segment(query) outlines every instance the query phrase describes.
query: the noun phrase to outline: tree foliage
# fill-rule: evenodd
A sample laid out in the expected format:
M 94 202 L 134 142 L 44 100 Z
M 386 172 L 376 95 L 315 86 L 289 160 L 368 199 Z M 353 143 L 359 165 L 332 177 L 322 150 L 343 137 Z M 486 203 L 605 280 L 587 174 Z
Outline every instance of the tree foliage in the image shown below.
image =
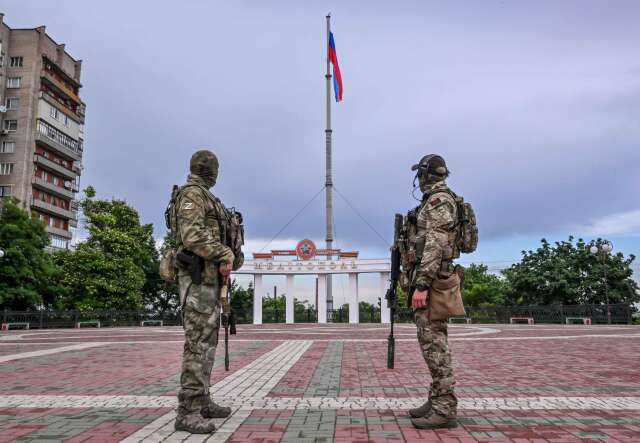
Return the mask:
M 49 245 L 49 238 L 46 232 L 44 224 L 38 219 L 30 217 L 28 213 L 19 207 L 16 200 L 4 199 L 0 204 L 0 248 L 5 251 L 5 256 L 0 261 L 0 307 L 15 310 L 24 310 L 42 306 L 49 307 L 53 305 L 56 295 L 65 290 L 58 285 L 57 271 L 46 249 Z
M 503 278 L 489 273 L 487 266 L 482 264 L 472 264 L 465 269 L 464 280 L 462 291 L 463 299 L 466 306 L 475 307 L 489 307 L 503 304 L 507 295 L 509 286 L 508 282 Z
M 541 305 L 562 304 L 601 304 L 606 302 L 607 296 L 610 303 L 632 303 L 640 301 L 637 283 L 633 280 L 631 265 L 635 259 L 634 255 L 625 256 L 621 253 L 592 255 L 589 250 L 590 246 L 602 246 L 606 240 L 599 239 L 587 244 L 580 238 L 575 243 L 572 236 L 568 240 L 551 244 L 545 239 L 541 239 L 541 246 L 535 251 L 522 251 L 522 260 L 502 272 L 509 283 L 510 289 L 506 299 L 509 304 L 537 304 Z
M 252 318 L 253 308 L 253 298 L 254 292 L 253 285 L 250 283 L 246 289 L 240 285 L 234 278 L 231 285 L 231 306 L 235 313 L 239 319 L 245 319 Z
M 376 313 L 379 309 L 379 306 L 375 306 L 372 304 L 365 301 L 359 301 L 359 316 L 361 323 L 365 319 L 370 319 L 374 317 Z
M 61 282 L 70 290 L 60 301 L 65 308 L 84 310 L 95 309 L 139 309 L 143 307 L 143 289 L 150 275 L 157 276 L 157 254 L 153 237 L 153 228 L 151 224 L 141 225 L 137 211 L 122 200 L 94 200 L 95 190 L 90 186 L 85 192 L 86 198 L 81 201 L 80 205 L 87 220 L 88 239 L 78 245 L 75 250 L 67 250 L 56 253 L 55 259 L 62 272 Z
M 263 307 L 263 312 L 270 310 L 275 312 L 276 310 L 281 313 L 285 311 L 286 307 L 286 293 L 276 297 L 275 298 L 271 296 L 263 297 L 262 301 Z

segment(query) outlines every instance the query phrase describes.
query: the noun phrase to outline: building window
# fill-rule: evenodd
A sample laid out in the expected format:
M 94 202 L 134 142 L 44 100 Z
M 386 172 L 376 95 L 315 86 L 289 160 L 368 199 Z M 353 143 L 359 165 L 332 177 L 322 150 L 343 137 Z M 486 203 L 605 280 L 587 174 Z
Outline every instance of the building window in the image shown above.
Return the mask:
M 15 142 L 13 141 L 3 141 L 1 145 L 0 146 L 0 153 L 4 153 L 8 154 L 16 152 L 15 151 Z
M 51 245 L 53 248 L 64 249 L 68 249 L 68 245 L 69 243 L 67 239 L 63 237 L 55 235 L 51 234 L 53 235 L 50 235 L 51 241 Z
M 12 131 L 16 131 L 17 129 L 17 120 L 4 120 L 3 125 L 3 129 L 5 130 Z
M 62 117 L 62 121 L 64 125 L 68 127 L 69 125 L 69 120 L 67 115 L 63 114 Z
M 14 164 L 15 163 L 0 163 L 0 175 L 9 175 L 13 172 Z
M 23 65 L 23 57 L 21 56 L 17 56 L 15 57 L 10 57 L 10 67 L 22 67 Z
M 50 108 L 50 116 L 57 120 L 58 120 L 59 116 L 59 110 L 56 108 L 52 106 Z
M 8 77 L 7 80 L 7 88 L 20 88 L 21 84 L 21 77 Z
M 19 98 L 14 97 L 10 97 L 6 99 L 5 107 L 6 105 L 7 110 L 17 110 L 19 105 Z
M 10 185 L 4 185 L 0 186 L 0 198 L 5 197 L 10 197 L 12 194 L 12 186 Z

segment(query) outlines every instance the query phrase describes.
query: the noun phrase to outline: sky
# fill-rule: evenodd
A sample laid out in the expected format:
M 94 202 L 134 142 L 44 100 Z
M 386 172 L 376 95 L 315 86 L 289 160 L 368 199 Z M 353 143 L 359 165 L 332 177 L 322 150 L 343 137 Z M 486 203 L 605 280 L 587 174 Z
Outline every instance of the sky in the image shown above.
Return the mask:
M 0 10 L 11 28 L 47 25 L 47 33 L 83 62 L 82 96 L 87 105 L 83 185 L 94 185 L 100 197 L 124 199 L 138 209 L 144 222 L 154 224 L 156 238 L 165 235 L 163 216 L 172 185 L 184 182 L 191 153 L 203 147 L 215 151 L 222 167 L 214 194 L 244 213 L 248 252 L 276 247 L 292 248 L 302 237 L 322 242 L 324 235 L 324 198 L 321 193 L 271 244 L 270 240 L 324 185 L 326 13 L 330 13 L 344 84 L 344 101 L 333 106 L 336 247 L 360 251 L 363 258 L 387 257 L 395 213 L 413 207 L 411 166 L 429 152 L 443 155 L 452 173 L 448 184 L 475 207 L 480 233 L 478 252 L 461 258 L 462 263 L 483 262 L 496 272 L 520 258 L 520 251 L 537 247 L 541 238 L 560 241 L 571 235 L 586 238 L 607 237 L 618 252 L 640 253 L 640 57 L 640 1 L 600 1 L 365 1 L 164 1 L 0 0 Z M 365 276 L 360 285 L 365 298 L 377 297 L 377 280 Z M 302 292 L 311 293 L 311 282 L 301 280 Z M 284 279 L 273 278 L 265 283 L 284 285 Z

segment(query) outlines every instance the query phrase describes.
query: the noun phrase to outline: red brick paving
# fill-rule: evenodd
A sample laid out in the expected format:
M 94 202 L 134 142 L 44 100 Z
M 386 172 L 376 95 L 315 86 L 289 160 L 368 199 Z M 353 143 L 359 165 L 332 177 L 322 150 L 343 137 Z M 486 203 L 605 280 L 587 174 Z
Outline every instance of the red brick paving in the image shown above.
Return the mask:
M 74 437 L 66 441 L 69 443 L 82 443 L 86 442 L 105 443 L 118 442 L 139 429 L 145 426 L 142 423 L 105 422 L 97 426 Z
M 0 443 L 11 442 L 18 438 L 29 434 L 34 431 L 38 429 L 45 428 L 47 424 L 30 423 L 18 424 L 6 424 L 0 423 Z
M 612 396 L 640 396 L 640 328 L 628 327 L 540 325 L 532 326 L 484 325 L 486 334 L 478 335 L 481 329 L 454 326 L 450 330 L 459 397 Z M 16 360 L 0 364 L 0 394 L 99 394 L 112 395 L 129 394 L 136 388 L 140 396 L 149 388 L 149 395 L 173 395 L 175 389 L 150 392 L 179 373 L 183 334 L 179 328 L 147 329 L 108 329 L 74 331 L 17 331 L 4 334 L 0 355 L 17 354 L 75 343 L 108 341 L 116 344 L 83 350 Z M 217 382 L 287 340 L 316 340 L 268 395 L 275 397 L 302 397 L 331 339 L 344 338 L 339 383 L 339 396 L 378 397 L 422 397 L 429 386 L 430 378 L 416 342 L 414 327 L 399 326 L 395 370 L 386 370 L 386 329 L 363 324 L 358 328 L 330 325 L 309 329 L 311 325 L 263 325 L 259 327 L 242 325 L 230 344 L 232 352 L 248 351 L 231 359 L 231 371 L 226 373 L 221 365 L 213 369 L 212 384 Z M 334 419 L 323 417 L 330 439 L 337 442 L 418 441 L 459 442 L 572 442 L 585 441 L 640 442 L 640 410 L 460 410 L 461 427 L 451 430 L 424 431 L 414 429 L 403 411 L 375 410 L 337 410 Z M 170 410 L 166 408 L 133 408 L 112 411 L 78 408 L 0 408 L 0 443 L 34 435 L 56 421 L 103 414 L 103 421 L 65 440 L 76 442 L 118 441 Z M 254 410 L 228 441 L 239 442 L 266 442 L 291 441 L 291 422 L 313 416 L 313 412 Z M 619 338 L 616 334 L 639 334 L 634 338 Z M 222 341 L 216 357 L 223 359 Z M 558 336 L 582 336 L 557 340 Z M 122 413 L 135 421 L 123 421 Z
M 271 391 L 269 395 L 275 397 L 302 397 L 312 377 L 318 363 L 323 354 L 328 346 L 328 342 L 315 342 L 310 347 L 281 380 L 275 388 Z

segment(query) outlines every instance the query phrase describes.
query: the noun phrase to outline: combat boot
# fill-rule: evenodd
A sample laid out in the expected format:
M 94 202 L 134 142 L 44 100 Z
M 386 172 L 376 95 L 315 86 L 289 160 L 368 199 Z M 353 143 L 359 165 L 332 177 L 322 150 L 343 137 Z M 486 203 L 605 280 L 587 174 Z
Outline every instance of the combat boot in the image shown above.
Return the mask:
M 207 434 L 212 433 L 217 429 L 212 419 L 205 418 L 198 412 L 194 412 L 184 415 L 177 415 L 175 423 L 175 431 L 185 431 L 194 434 Z
M 446 417 L 439 414 L 432 410 L 430 414 L 426 417 L 414 418 L 411 419 L 413 426 L 419 429 L 427 429 L 450 428 L 454 428 L 458 426 L 457 422 L 456 417 Z
M 231 408 L 218 405 L 213 401 L 209 399 L 209 404 L 201 409 L 201 413 L 202 417 L 211 419 L 214 418 L 224 418 L 228 417 L 231 413 Z
M 415 408 L 409 410 L 409 415 L 414 418 L 426 417 L 429 413 L 430 413 L 432 405 L 431 400 L 430 398 L 429 400 L 419 407 Z

